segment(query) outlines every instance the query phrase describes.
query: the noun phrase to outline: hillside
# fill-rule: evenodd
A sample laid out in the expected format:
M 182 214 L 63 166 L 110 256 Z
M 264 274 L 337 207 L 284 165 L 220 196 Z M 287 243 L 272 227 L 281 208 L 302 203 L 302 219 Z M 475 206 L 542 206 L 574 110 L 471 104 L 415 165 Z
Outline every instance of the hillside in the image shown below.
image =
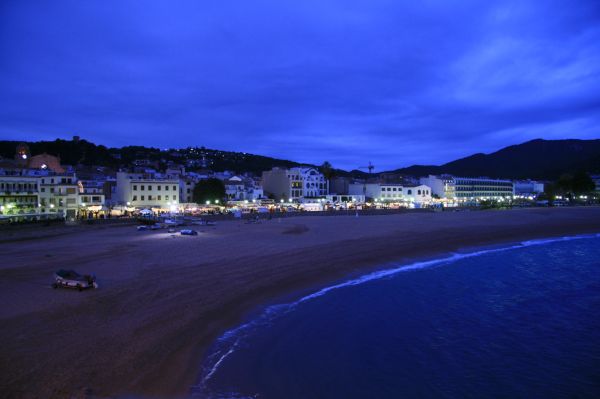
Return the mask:
M 445 173 L 461 176 L 481 176 L 518 179 L 528 178 L 539 179 L 555 179 L 563 173 L 581 170 L 588 172 L 600 172 L 600 140 L 547 140 L 537 139 L 520 144 L 509 146 L 490 154 L 476 154 L 438 166 L 415 165 L 410 167 L 398 169 L 392 173 L 420 176 Z
M 484 176 L 498 178 L 512 178 L 555 179 L 563 173 L 581 171 L 600 173 L 600 140 L 547 140 L 537 139 L 524 143 L 510 146 L 490 154 L 476 154 L 438 166 L 432 165 L 416 165 L 383 173 L 414 176 L 421 176 L 446 173 L 461 176 Z M 47 153 L 60 156 L 64 164 L 102 165 L 114 168 L 130 166 L 135 160 L 146 159 L 164 166 L 170 161 L 186 164 L 189 170 L 200 169 L 203 159 L 208 168 L 217 171 L 251 172 L 257 174 L 277 166 L 284 167 L 292 167 L 304 165 L 296 162 L 246 153 L 215 150 L 201 147 L 161 150 L 157 148 L 137 146 L 129 146 L 121 148 L 109 148 L 83 140 L 58 140 L 52 141 L 28 142 L 32 154 Z M 18 141 L 0 141 L 0 157 L 13 158 Z M 336 176 L 366 177 L 366 173 L 358 170 L 348 171 L 335 169 Z
M 138 146 L 130 146 L 119 148 L 109 148 L 83 140 L 66 140 L 58 139 L 54 141 L 24 142 L 29 146 L 32 155 L 44 153 L 60 156 L 62 164 L 73 165 L 100 165 L 115 168 L 131 166 L 135 160 L 147 159 L 164 167 L 169 161 L 184 164 L 188 170 L 200 169 L 203 163 L 210 169 L 217 171 L 232 171 L 236 173 L 249 172 L 259 174 L 263 171 L 278 167 L 315 166 L 303 164 L 297 162 L 246 153 L 215 150 L 202 147 L 191 147 L 183 149 L 172 149 L 162 150 L 157 148 Z M 19 141 L 0 141 L 0 157 L 13 158 Z M 341 176 L 358 176 L 365 174 L 359 171 L 348 172 L 340 169 L 335 169 L 336 175 Z

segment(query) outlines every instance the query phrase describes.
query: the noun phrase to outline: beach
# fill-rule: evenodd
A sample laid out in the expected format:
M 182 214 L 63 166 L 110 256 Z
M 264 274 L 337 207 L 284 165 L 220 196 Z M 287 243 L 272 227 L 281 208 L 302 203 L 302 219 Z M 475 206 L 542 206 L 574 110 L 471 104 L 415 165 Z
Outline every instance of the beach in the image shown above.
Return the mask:
M 23 233 L 23 239 L 0 230 L 0 251 L 4 260 L 0 265 L 0 323 L 0 397 L 12 398 L 113 397 L 128 395 L 165 398 L 184 397 L 198 378 L 203 354 L 218 336 L 239 323 L 256 308 L 282 296 L 317 288 L 343 278 L 369 272 L 389 262 L 399 264 L 472 247 L 495 245 L 530 239 L 600 232 L 600 207 L 540 208 L 497 211 L 427 212 L 379 216 L 289 217 L 250 224 L 239 221 L 222 222 L 213 227 L 198 227 L 199 236 L 171 235 L 164 230 L 137 232 L 133 226 L 71 228 L 63 233 L 37 237 Z M 74 269 L 81 273 L 96 273 L 100 289 L 83 292 L 50 288 L 53 272 L 61 268 Z

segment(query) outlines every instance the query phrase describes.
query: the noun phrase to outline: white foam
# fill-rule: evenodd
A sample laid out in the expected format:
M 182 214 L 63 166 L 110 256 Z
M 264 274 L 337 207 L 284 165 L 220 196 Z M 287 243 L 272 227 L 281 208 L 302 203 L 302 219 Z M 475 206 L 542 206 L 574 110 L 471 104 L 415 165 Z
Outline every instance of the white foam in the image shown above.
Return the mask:
M 214 373 L 215 373 L 222 362 L 230 355 L 235 352 L 235 348 L 237 345 L 237 341 L 225 354 L 221 356 L 217 362 L 214 365 L 208 374 L 206 375 L 205 380 L 207 380 L 211 378 Z
M 447 257 L 407 264 L 389 264 L 392 268 L 376 271 L 341 283 L 326 287 L 303 297 L 291 303 L 268 306 L 259 317 L 249 322 L 227 331 L 216 342 L 223 344 L 237 336 L 236 340 L 203 377 L 199 385 L 203 386 L 214 374 L 225 359 L 232 354 L 242 338 L 240 333 L 254 327 L 271 323 L 275 318 L 288 312 L 298 305 L 322 296 L 332 291 L 343 288 L 362 284 L 401 273 L 415 271 L 455 262 L 461 259 L 476 257 L 486 254 L 506 251 L 557 242 L 600 237 L 600 233 L 593 234 L 529 240 L 504 247 L 487 249 L 465 253 L 454 253 Z M 222 352 L 217 350 L 217 354 Z

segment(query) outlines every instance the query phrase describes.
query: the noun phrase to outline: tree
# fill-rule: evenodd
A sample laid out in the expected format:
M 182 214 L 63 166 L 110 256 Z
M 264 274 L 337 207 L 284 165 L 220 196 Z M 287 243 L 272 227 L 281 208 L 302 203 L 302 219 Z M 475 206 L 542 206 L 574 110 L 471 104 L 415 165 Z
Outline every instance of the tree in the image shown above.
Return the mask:
M 540 193 L 537 197 L 537 199 L 541 201 L 546 200 L 551 204 L 553 203 L 556 197 L 557 190 L 556 183 L 545 183 L 544 188 L 544 192 Z
M 586 194 L 595 190 L 595 183 L 587 173 L 583 172 L 578 172 L 573 176 L 572 183 L 572 191 L 576 194 Z
M 585 194 L 595 190 L 595 183 L 587 173 L 580 171 L 573 175 L 569 174 L 564 174 L 560 176 L 555 185 L 562 193 L 569 196 L 573 194 L 576 195 Z
M 193 192 L 193 201 L 198 204 L 203 204 L 209 201 L 214 204 L 216 200 L 222 201 L 225 197 L 225 187 L 222 181 L 218 179 L 214 178 L 204 180 L 200 180 L 195 186 Z
M 335 178 L 335 171 L 332 166 L 328 161 L 325 161 L 319 168 L 320 171 L 324 176 L 326 180 L 331 180 L 334 176 Z

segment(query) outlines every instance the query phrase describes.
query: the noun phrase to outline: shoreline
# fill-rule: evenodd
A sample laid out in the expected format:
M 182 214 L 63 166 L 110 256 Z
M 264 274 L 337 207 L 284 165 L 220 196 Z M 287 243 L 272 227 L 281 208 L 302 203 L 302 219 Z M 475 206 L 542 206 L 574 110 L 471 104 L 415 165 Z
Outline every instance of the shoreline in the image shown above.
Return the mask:
M 468 251 L 459 250 L 454 252 L 438 254 L 440 256 L 412 259 L 405 263 L 389 262 L 365 274 L 346 277 L 337 281 L 331 281 L 329 285 L 312 287 L 293 293 L 287 293 L 266 303 L 246 315 L 242 323 L 222 333 L 206 351 L 202 364 L 202 373 L 197 383 L 192 389 L 192 397 L 196 398 L 198 394 L 202 395 L 205 383 L 219 368 L 221 364 L 232 353 L 240 338 L 243 339 L 245 330 L 250 329 L 260 328 L 281 314 L 285 314 L 304 302 L 326 295 L 331 291 L 350 287 L 389 277 L 398 274 L 410 271 L 445 265 L 450 265 L 462 259 L 480 256 L 491 253 L 516 250 L 533 246 L 541 246 L 561 242 L 583 239 L 600 238 L 600 227 L 596 233 L 581 234 L 532 239 L 509 242 L 503 244 L 469 247 Z M 210 363 L 212 357 L 217 358 L 216 362 Z M 270 312 L 273 307 L 278 307 Z
M 288 218 L 284 221 L 251 226 L 234 223 L 203 232 L 202 248 L 180 237 L 164 238 L 155 234 L 139 235 L 123 228 L 82 234 L 81 241 L 97 242 L 97 246 L 75 257 L 83 272 L 90 270 L 118 276 L 101 283 L 101 289 L 86 296 L 48 290 L 42 294 L 34 293 L 23 309 L 1 314 L 5 327 L 0 334 L 0 351 L 5 359 L 0 366 L 1 385 L 18 397 L 57 397 L 77 394 L 110 397 L 130 395 L 164 398 L 185 397 L 198 381 L 207 350 L 226 331 L 240 324 L 253 311 L 279 298 L 354 276 L 368 274 L 388 262 L 404 263 L 462 249 L 559 236 L 600 232 L 600 208 L 565 209 L 490 211 L 447 214 L 376 216 L 365 218 Z M 38 272 L 52 269 L 54 263 L 44 258 L 41 242 L 12 242 L 10 252 L 30 251 L 17 258 L 14 267 L 0 267 L 1 281 L 14 280 L 33 293 L 32 283 L 39 281 Z M 60 236 L 43 240 L 47 247 L 64 248 L 63 258 L 74 244 L 69 237 Z M 22 296 L 17 287 L 1 294 L 9 307 Z M 77 351 L 89 347 L 90 341 L 99 347 L 90 349 L 95 359 L 77 360 Z M 66 306 L 67 310 L 39 304 L 44 298 Z M 307 230 L 299 234 L 285 234 L 303 221 Z M 67 341 L 74 347 L 57 356 L 52 354 Z M 144 283 L 143 289 L 130 289 L 129 284 L 137 279 Z M 145 254 L 146 250 L 162 248 L 164 253 Z M 49 368 L 61 368 L 61 376 L 53 375 Z M 78 321 L 72 330 L 63 324 Z M 0 249 L 8 251 L 9 244 L 0 245 Z

